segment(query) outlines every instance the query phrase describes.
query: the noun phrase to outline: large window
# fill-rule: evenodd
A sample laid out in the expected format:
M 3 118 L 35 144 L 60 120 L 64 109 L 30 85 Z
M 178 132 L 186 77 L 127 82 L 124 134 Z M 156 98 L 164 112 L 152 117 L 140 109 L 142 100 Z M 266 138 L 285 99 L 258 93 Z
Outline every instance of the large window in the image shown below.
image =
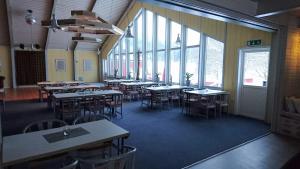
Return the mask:
M 146 66 L 145 64 L 146 69 L 145 72 L 146 76 L 146 80 L 152 80 L 152 75 L 153 57 L 153 53 L 152 55 L 153 47 L 153 13 L 150 11 L 146 11 Z
M 109 75 L 112 76 L 114 75 L 114 55 L 112 50 L 109 55 Z
M 166 69 L 165 71 L 166 54 L 165 50 L 166 46 L 166 18 L 158 15 L 157 18 L 157 25 L 156 29 L 157 35 L 156 34 L 157 42 L 157 67 L 156 73 L 160 74 L 159 75 L 160 81 L 165 81 L 165 77 Z
M 152 81 L 155 73 L 159 74 L 160 82 L 171 81 L 176 84 L 185 84 L 185 73 L 190 73 L 194 75 L 190 78 L 192 85 L 196 86 L 215 87 L 219 88 L 223 86 L 223 77 L 224 43 L 209 37 L 184 25 L 175 22 L 168 18 L 159 15 L 151 11 L 144 9 L 143 8 L 129 25 L 134 38 L 125 38 L 125 36 L 121 36 L 114 46 L 107 59 L 107 71 L 109 75 L 114 75 L 114 70 L 115 68 L 119 70 L 117 75 L 126 78 L 130 74 L 132 78 L 136 78 L 139 73 L 139 79 Z M 245 77 L 245 84 L 249 82 L 250 72 Z M 266 81 L 265 79 L 259 79 L 259 84 Z M 254 74 L 252 70 L 251 75 Z
M 133 78 L 134 74 L 134 54 L 130 53 L 132 54 L 129 54 L 129 71 L 132 78 Z
M 152 80 L 152 65 L 153 67 L 152 62 L 153 64 L 152 59 L 152 52 L 147 52 L 146 55 L 146 79 L 148 80 Z
M 127 74 L 126 59 L 126 40 L 124 36 L 123 36 L 121 40 L 121 50 L 120 48 L 121 52 L 121 69 L 120 71 L 122 72 L 120 72 L 123 78 L 126 78 Z
M 120 67 L 120 63 L 119 48 L 119 44 L 117 44 L 114 50 L 115 54 L 114 59 L 115 59 L 114 64 L 114 69 L 118 70 L 117 75 L 118 76 L 120 76 L 121 72 Z
M 196 85 L 198 84 L 199 60 L 200 55 L 199 51 L 200 39 L 200 33 L 189 28 L 187 28 L 186 31 L 186 43 L 185 66 L 185 72 L 193 74 L 193 75 L 190 80 L 192 85 Z
M 139 79 L 142 79 L 143 75 L 143 58 L 142 54 L 143 34 L 143 18 L 142 13 L 138 16 L 137 20 L 136 31 L 137 29 L 136 40 L 137 38 L 136 43 L 137 43 L 136 45 L 137 49 L 136 52 L 139 52 L 138 57 L 137 55 L 138 59 L 137 63 L 138 65 L 138 69 L 137 71 Z
M 168 79 L 172 80 L 173 83 L 177 83 L 177 85 L 180 81 L 180 42 L 177 42 L 178 37 L 181 38 L 181 25 L 177 23 L 172 21 L 170 27 L 170 49 L 170 57 L 169 55 L 170 63 L 170 68 L 169 70 L 170 74 L 170 78 Z
M 163 17 L 158 15 L 157 18 L 157 48 L 158 50 L 163 49 L 165 49 L 166 33 L 166 18 Z
M 221 42 L 213 39 L 207 36 L 206 41 L 205 60 L 205 67 L 204 82 L 204 86 L 218 87 L 222 87 L 224 85 L 222 84 L 223 78 L 223 60 L 224 44 Z
M 128 74 L 130 74 L 130 75 L 133 79 L 134 73 L 134 38 L 129 38 L 127 39 L 128 45 L 128 51 L 129 61 L 128 72 L 129 70 Z M 132 23 L 130 26 L 131 32 L 133 35 L 134 33 L 134 31 Z
M 159 75 L 160 81 L 164 81 L 165 77 L 165 51 L 158 51 L 157 54 L 157 72 Z
M 180 65 L 180 49 L 175 49 L 177 50 L 171 50 L 170 53 L 170 81 L 171 79 L 173 83 L 179 83 Z

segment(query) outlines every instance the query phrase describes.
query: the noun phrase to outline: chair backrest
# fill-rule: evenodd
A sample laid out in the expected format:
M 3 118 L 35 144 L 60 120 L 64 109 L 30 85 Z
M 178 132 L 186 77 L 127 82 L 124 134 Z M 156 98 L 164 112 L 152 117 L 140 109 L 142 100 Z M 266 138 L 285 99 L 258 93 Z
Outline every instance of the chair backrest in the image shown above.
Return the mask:
M 87 159 L 81 161 L 83 162 L 81 165 L 87 164 L 88 165 L 93 169 L 134 169 L 134 165 L 135 159 L 136 148 L 128 146 L 123 146 L 123 147 L 120 154 L 117 154 L 109 158 L 104 159 L 90 160 Z M 83 168 L 85 167 L 80 166 Z
M 69 164 L 68 164 L 61 168 L 59 169 L 76 169 L 77 168 L 78 160 L 74 160 L 76 161 L 73 161 Z
M 73 125 L 84 123 L 95 121 L 101 120 L 103 119 L 110 120 L 107 117 L 101 114 L 94 114 L 91 113 L 87 114 L 87 115 L 76 118 L 73 122 Z
M 225 103 L 228 103 L 229 99 L 229 94 L 225 93 L 226 94 L 222 94 L 218 95 L 217 100 Z
M 67 124 L 67 123 L 61 120 L 53 119 L 51 120 L 44 120 L 31 123 L 24 128 L 23 133 L 25 133 L 37 131 L 49 129 L 56 128 L 64 126 L 68 125 Z

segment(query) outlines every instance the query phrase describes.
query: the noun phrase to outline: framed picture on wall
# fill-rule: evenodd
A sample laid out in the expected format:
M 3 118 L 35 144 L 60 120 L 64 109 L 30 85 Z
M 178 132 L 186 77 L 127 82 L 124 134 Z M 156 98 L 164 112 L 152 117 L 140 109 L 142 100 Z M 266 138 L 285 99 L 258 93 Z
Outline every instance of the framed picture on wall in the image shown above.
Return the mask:
M 83 62 L 83 71 L 86 72 L 92 71 L 92 61 L 88 59 L 84 59 Z
M 65 59 L 55 59 L 55 65 L 56 71 L 66 71 L 66 64 Z

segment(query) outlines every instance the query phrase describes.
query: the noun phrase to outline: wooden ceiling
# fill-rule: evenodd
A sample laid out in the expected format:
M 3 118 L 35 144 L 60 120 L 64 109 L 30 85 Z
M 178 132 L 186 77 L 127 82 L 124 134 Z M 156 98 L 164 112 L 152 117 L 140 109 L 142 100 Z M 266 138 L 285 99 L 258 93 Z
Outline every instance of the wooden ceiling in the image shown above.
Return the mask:
M 73 48 L 87 50 L 97 50 L 100 44 L 80 43 L 72 42 L 72 37 L 75 36 L 96 37 L 104 40 L 107 36 L 99 35 L 94 35 L 73 33 L 60 31 L 52 32 L 45 28 L 41 27 L 40 20 L 50 20 L 52 10 L 56 15 L 56 19 L 65 19 L 71 17 L 71 10 L 87 10 L 95 12 L 101 17 L 110 23 L 116 24 L 132 0 L 6 0 L 8 8 L 8 16 L 5 0 L 0 0 L 0 45 L 7 45 L 10 43 L 9 30 L 8 17 L 11 17 L 11 26 L 13 38 L 13 44 L 16 45 L 22 43 L 26 45 L 31 43 L 38 44 L 43 48 L 47 45 L 47 49 L 62 49 Z M 26 23 L 24 17 L 28 9 L 33 10 L 33 15 L 37 20 L 37 24 L 31 26 Z M 32 36 L 30 35 L 32 30 Z

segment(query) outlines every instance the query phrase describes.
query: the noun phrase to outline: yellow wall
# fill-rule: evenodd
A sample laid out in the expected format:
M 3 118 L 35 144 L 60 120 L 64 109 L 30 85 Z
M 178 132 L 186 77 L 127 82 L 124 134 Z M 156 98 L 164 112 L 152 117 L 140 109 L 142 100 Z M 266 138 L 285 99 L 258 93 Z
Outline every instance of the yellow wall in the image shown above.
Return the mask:
M 125 29 L 128 24 L 128 20 L 132 21 L 133 18 L 141 8 L 144 8 L 171 19 L 176 22 L 181 23 L 197 31 L 202 32 L 211 37 L 225 43 L 225 54 L 224 77 L 224 89 L 231 93 L 230 100 L 231 104 L 230 111 L 233 112 L 234 103 L 236 94 L 237 75 L 238 53 L 239 49 L 246 47 L 246 41 L 254 39 L 261 39 L 265 46 L 270 46 L 271 40 L 271 33 L 253 29 L 233 24 L 197 16 L 167 9 L 162 8 L 148 4 L 144 3 L 137 2 L 133 6 L 128 15 L 128 19 L 122 20 L 118 26 L 122 29 Z M 101 57 L 106 58 L 108 53 L 119 38 L 118 36 L 111 36 L 108 41 L 105 42 L 101 51 L 102 55 Z
M 48 66 L 48 75 L 49 81 L 69 81 L 74 80 L 73 67 L 73 53 L 72 51 L 68 51 L 61 49 L 48 49 L 48 60 L 47 58 Z M 65 59 L 66 65 L 66 71 L 57 71 L 55 65 L 55 60 L 58 59 Z
M 96 51 L 87 51 L 77 50 L 76 52 L 75 50 L 76 65 L 76 69 L 78 73 L 77 75 L 78 77 L 82 77 L 85 82 L 98 82 L 99 80 L 99 64 L 98 57 Z M 84 61 L 85 59 L 93 61 L 92 62 L 92 71 L 84 71 Z
M 11 87 L 12 85 L 12 80 L 11 75 L 12 77 L 11 68 L 11 63 L 10 50 L 9 46 L 0 46 L 0 74 L 1 76 L 5 76 L 4 87 L 7 88 Z
M 227 27 L 227 38 L 225 47 L 225 55 L 224 76 L 224 89 L 230 92 L 231 96 L 230 97 L 231 105 L 234 105 L 235 98 L 236 94 L 238 69 L 238 59 L 239 53 L 238 53 L 240 48 L 244 48 L 246 47 L 246 43 L 248 40 L 255 39 L 261 39 L 263 43 L 264 46 L 270 46 L 271 44 L 271 33 L 253 29 L 241 26 L 234 24 L 229 24 L 228 22 Z M 231 106 L 231 111 L 233 111 L 233 106 Z

